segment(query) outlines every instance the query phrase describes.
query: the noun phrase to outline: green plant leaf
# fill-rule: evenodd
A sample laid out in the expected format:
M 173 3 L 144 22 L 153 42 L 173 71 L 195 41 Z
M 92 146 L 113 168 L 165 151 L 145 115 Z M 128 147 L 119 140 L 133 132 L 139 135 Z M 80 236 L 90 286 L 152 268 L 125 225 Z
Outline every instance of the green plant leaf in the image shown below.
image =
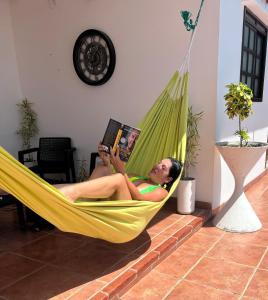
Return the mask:
M 249 117 L 253 112 L 252 107 L 253 101 L 252 103 L 253 94 L 252 90 L 245 84 L 240 82 L 241 83 L 235 84 L 236 83 L 227 84 L 228 92 L 224 95 L 225 103 L 225 107 L 226 107 L 225 111 L 229 119 L 233 119 L 234 117 L 238 117 L 239 121 L 243 121 Z M 247 131 L 239 129 L 234 133 L 240 137 L 241 144 L 245 144 L 249 137 Z

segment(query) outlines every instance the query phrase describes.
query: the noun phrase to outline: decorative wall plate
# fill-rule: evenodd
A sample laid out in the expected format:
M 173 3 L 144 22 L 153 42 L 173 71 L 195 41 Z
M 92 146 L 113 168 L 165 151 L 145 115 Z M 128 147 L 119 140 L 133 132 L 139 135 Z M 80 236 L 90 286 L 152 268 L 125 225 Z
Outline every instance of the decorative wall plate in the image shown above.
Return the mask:
M 91 85 L 101 85 L 108 81 L 112 75 L 114 71 L 116 60 L 115 50 L 112 42 L 108 35 L 98 30 L 94 29 L 89 29 L 80 34 L 75 43 L 73 51 L 73 62 L 75 70 L 80 79 L 85 83 Z

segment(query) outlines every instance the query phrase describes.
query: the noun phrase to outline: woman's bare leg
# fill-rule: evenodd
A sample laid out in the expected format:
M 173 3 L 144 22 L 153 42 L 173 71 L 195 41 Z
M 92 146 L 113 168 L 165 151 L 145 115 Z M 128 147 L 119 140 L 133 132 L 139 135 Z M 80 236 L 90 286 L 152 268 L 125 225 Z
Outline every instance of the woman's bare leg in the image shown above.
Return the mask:
M 110 166 L 108 166 L 101 164 L 102 165 L 97 165 L 95 169 L 93 171 L 90 177 L 89 176 L 89 180 L 95 179 L 98 178 L 105 176 L 112 175 L 112 171 Z
M 112 175 L 112 171 L 110 167 L 103 165 L 98 165 L 93 171 L 91 175 L 88 180 L 90 180 L 106 176 L 111 175 Z M 72 185 L 74 184 L 72 183 L 65 183 L 61 184 L 54 184 L 53 186 L 57 188 L 58 189 L 60 189 L 67 186 Z M 1 193 L 1 188 L 0 191 Z
M 111 197 L 116 200 L 122 200 L 120 199 L 130 200 L 132 199 L 127 184 L 123 175 L 118 173 L 117 174 L 109 175 L 102 177 L 90 180 L 85 182 L 67 185 L 59 188 L 59 189 L 69 200 L 74 201 L 80 198 L 106 198 Z

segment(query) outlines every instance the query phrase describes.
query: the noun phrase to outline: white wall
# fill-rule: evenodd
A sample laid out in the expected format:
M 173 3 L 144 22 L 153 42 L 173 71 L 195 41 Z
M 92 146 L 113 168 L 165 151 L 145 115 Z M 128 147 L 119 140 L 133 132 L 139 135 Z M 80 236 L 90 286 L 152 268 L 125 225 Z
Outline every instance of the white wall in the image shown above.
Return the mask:
M 195 17 L 200 3 L 195 0 L 136 0 L 90 0 L 53 0 L 25 0 L 23 1 L 12 1 L 12 12 L 19 69 L 23 94 L 33 101 L 39 117 L 40 135 L 45 136 L 53 135 L 70 136 L 78 150 L 78 156 L 89 159 L 89 153 L 95 150 L 97 144 L 102 137 L 108 120 L 110 116 L 133 125 L 139 122 L 164 88 L 174 71 L 180 65 L 188 44 L 190 35 L 184 28 L 179 13 L 181 9 L 190 9 Z M 200 125 L 201 149 L 198 166 L 192 171 L 197 180 L 197 200 L 212 202 L 213 155 L 214 151 L 217 74 L 218 25 L 219 1 L 207 0 L 201 16 L 195 42 L 193 47 L 191 63 L 190 100 L 195 112 L 204 111 L 205 115 Z M 86 85 L 77 77 L 72 64 L 72 50 L 76 39 L 81 32 L 90 28 L 97 28 L 107 33 L 111 38 L 115 46 L 117 57 L 117 63 L 113 76 L 105 85 L 94 87 Z
M 200 151 L 197 166 L 190 171 L 196 179 L 196 200 L 207 202 L 212 202 L 213 198 L 213 165 L 214 147 L 216 124 L 216 109 L 217 85 L 218 42 L 219 26 L 218 20 L 219 18 L 219 1 L 210 0 L 205 1 L 195 39 L 192 51 L 190 66 L 190 103 L 193 107 L 194 112 L 204 111 L 204 116 L 199 124 L 200 138 Z M 189 9 L 196 15 L 199 1 L 179 1 L 184 3 L 181 6 L 185 9 Z
M 225 108 L 224 94 L 227 92 L 225 85 L 232 82 L 239 82 L 240 78 L 241 49 L 242 41 L 243 19 L 244 4 L 248 1 L 232 0 L 223 0 L 220 6 L 220 23 L 219 46 L 218 81 L 217 112 L 217 120 L 216 141 L 234 140 L 238 138 L 233 135 L 238 127 L 238 119 L 230 120 L 224 112 Z M 216 207 L 228 200 L 232 193 L 234 188 L 234 181 L 233 177 L 225 163 L 221 158 L 217 150 L 215 150 L 214 181 L 214 196 L 213 207 Z M 253 104 L 253 108 L 254 114 L 244 121 L 242 125 L 249 130 L 250 135 L 253 140 L 266 142 L 268 129 L 267 115 L 268 105 L 267 98 L 268 94 L 267 75 L 266 75 L 263 98 L 263 102 Z M 264 169 L 264 157 L 262 157 L 254 167 L 246 179 L 246 183 L 250 181 L 260 174 Z M 249 6 L 253 13 L 256 13 L 256 7 L 261 8 L 256 5 L 255 1 L 249 1 L 251 3 L 254 2 L 254 6 Z M 268 59 L 266 61 L 266 74 L 267 70 Z
M 17 156 L 17 150 L 21 143 L 18 137 L 15 133 L 18 127 L 18 114 L 16 105 L 21 99 L 21 93 L 18 75 L 16 58 L 14 44 L 9 0 L 1 0 L 0 3 L 0 68 L 0 109 L 0 145 L 2 146 L 14 155 Z

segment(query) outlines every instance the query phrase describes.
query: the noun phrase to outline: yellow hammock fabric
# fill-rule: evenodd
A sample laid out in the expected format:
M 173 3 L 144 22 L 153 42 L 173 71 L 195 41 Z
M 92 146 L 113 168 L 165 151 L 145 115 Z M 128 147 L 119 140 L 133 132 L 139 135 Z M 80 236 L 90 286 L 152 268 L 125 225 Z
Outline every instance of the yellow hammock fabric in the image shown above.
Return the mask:
M 0 146 L 0 187 L 7 191 L 36 213 L 63 231 L 77 233 L 117 243 L 122 243 L 132 240 L 142 232 L 148 223 L 164 204 L 177 186 L 179 179 L 174 183 L 167 197 L 161 202 L 140 201 L 134 200 L 100 201 L 94 201 L 70 203 L 61 192 L 35 174 L 19 162 Z M 145 175 L 155 163 L 165 157 L 171 156 L 184 162 L 185 154 L 188 98 L 188 72 L 181 77 L 177 70 L 165 89 L 140 125 L 142 131 L 130 161 L 127 166 L 128 171 L 135 174 Z

